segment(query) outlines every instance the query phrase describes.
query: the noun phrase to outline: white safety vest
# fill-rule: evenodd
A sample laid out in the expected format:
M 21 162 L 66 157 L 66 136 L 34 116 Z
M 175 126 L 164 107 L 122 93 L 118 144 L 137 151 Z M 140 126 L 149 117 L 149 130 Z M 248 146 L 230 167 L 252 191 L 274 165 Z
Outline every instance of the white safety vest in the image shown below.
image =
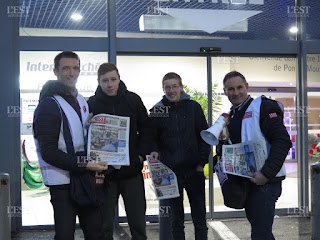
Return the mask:
M 69 124 L 69 127 L 72 138 L 74 149 L 75 152 L 84 151 L 85 143 L 85 138 L 87 134 L 85 127 L 86 120 L 89 113 L 89 110 L 87 102 L 81 94 L 77 94 L 77 98 L 80 108 L 82 123 L 77 113 L 68 102 L 58 95 L 55 95 L 51 98 L 56 101 L 59 107 L 65 114 Z M 69 171 L 64 170 L 51 165 L 44 161 L 41 156 L 38 142 L 35 138 L 35 145 L 36 145 L 39 162 L 44 184 L 48 186 L 55 185 L 61 185 L 70 183 L 70 176 Z M 61 114 L 61 125 L 59 137 L 58 142 L 58 148 L 67 154 L 67 149 L 65 141 L 63 134 L 63 123 L 62 112 Z
M 271 146 L 261 131 L 260 126 L 260 109 L 262 101 L 262 97 L 261 96 L 253 100 L 247 109 L 242 120 L 241 138 L 241 142 L 246 142 L 246 141 L 258 139 L 263 137 L 265 139 L 267 147 L 268 155 L 269 155 L 270 150 Z M 285 176 L 286 172 L 284 164 L 281 169 L 276 176 L 276 177 Z

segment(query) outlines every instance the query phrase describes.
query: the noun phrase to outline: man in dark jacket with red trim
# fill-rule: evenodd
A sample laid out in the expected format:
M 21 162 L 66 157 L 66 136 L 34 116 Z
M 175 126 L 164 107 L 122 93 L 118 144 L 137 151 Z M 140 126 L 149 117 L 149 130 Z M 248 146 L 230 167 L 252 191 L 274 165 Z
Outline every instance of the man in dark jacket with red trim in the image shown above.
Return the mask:
M 272 228 L 275 211 L 275 204 L 282 191 L 281 183 L 285 176 L 285 171 L 284 162 L 292 144 L 288 133 L 283 123 L 283 112 L 282 105 L 278 102 L 262 96 L 255 99 L 251 98 L 248 94 L 248 84 L 244 76 L 238 72 L 234 71 L 227 74 L 223 81 L 224 87 L 224 91 L 232 105 L 230 114 L 231 118 L 228 125 L 228 129 L 230 134 L 230 139 L 233 144 L 254 140 L 262 137 L 266 141 L 268 156 L 264 165 L 260 171 L 251 174 L 252 178 L 248 180 L 249 188 L 245 205 L 245 209 L 247 217 L 251 225 L 251 239 L 256 240 L 260 240 L 264 239 L 269 240 L 274 239 L 272 232 Z
M 162 100 L 150 110 L 150 117 L 152 118 L 154 126 L 157 131 L 156 138 L 157 147 L 156 151 L 151 154 L 155 157 L 160 156 L 160 161 L 166 165 L 174 171 L 177 177 L 180 197 L 171 199 L 170 200 L 172 211 L 172 233 L 175 240 L 185 240 L 184 225 L 184 219 L 183 190 L 184 188 L 187 192 L 191 208 L 191 213 L 195 229 L 195 240 L 207 240 L 207 235 L 205 197 L 205 178 L 203 168 L 208 161 L 210 150 L 210 146 L 204 142 L 200 136 L 200 132 L 208 127 L 202 108 L 198 103 L 190 99 L 190 96 L 184 92 L 181 78 L 177 73 L 169 72 L 163 78 L 162 83 L 165 94 Z

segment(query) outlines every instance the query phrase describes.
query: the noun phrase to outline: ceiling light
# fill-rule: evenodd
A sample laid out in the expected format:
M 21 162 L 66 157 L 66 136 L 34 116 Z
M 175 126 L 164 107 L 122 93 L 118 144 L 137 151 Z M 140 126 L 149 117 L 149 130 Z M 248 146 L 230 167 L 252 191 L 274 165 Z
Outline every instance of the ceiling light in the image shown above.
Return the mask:
M 289 33 L 297 33 L 298 32 L 298 28 L 294 26 L 295 27 L 291 27 L 289 31 L 291 32 Z
M 75 21 L 80 21 L 83 17 L 83 16 L 77 13 L 73 13 L 75 14 L 72 14 L 71 19 L 73 19 Z
M 246 4 L 247 0 L 231 0 L 231 4 Z
M 139 27 L 140 31 L 148 31 L 152 30 L 165 31 L 206 31 L 206 30 L 200 27 L 196 27 L 186 22 L 168 15 L 141 15 L 139 21 Z M 247 32 L 248 30 L 248 20 L 246 19 L 239 22 L 234 23 L 220 29 L 218 29 L 214 31 L 209 31 L 210 34 L 216 31 L 235 32 Z
M 264 0 L 249 0 L 249 4 L 255 4 L 260 5 L 264 5 Z

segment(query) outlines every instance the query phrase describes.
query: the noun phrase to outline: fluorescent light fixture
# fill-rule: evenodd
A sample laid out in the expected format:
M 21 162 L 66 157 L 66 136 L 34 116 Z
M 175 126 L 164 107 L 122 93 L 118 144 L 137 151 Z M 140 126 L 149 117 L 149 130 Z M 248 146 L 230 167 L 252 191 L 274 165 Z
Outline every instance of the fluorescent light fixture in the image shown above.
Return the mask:
M 195 27 L 179 19 L 172 17 L 169 15 L 141 15 L 139 21 L 139 27 L 140 31 L 156 30 L 161 31 L 203 31 L 202 29 L 198 28 Z M 244 20 L 239 22 L 222 29 L 217 31 L 232 32 L 247 32 L 248 30 L 248 20 L 246 19 Z
M 230 0 L 231 2 L 231 4 L 246 4 L 247 0 Z
M 71 19 L 73 19 L 75 21 L 80 21 L 83 17 L 83 16 L 77 13 L 75 13 L 71 15 Z
M 298 28 L 295 26 L 294 26 L 289 29 L 290 33 L 297 33 L 298 32 Z
M 263 5 L 264 4 L 264 0 L 249 0 L 249 4 Z

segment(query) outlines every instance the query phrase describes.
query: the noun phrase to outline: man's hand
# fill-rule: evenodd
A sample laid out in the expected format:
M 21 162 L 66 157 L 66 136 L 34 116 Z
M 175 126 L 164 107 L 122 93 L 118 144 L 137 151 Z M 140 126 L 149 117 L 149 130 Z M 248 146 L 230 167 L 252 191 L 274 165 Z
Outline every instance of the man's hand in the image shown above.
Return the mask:
M 265 184 L 270 180 L 267 178 L 259 171 L 260 172 L 250 173 L 248 174 L 253 178 L 250 178 L 250 181 L 257 185 L 263 185 Z
M 200 172 L 204 172 L 204 170 L 202 166 L 200 165 L 199 164 L 196 168 L 196 171 Z
M 89 113 L 89 114 L 86 120 L 85 127 L 88 129 L 90 125 L 93 121 L 92 119 L 93 115 L 93 113 Z
M 87 164 L 86 169 L 92 171 L 100 172 L 104 170 L 107 170 L 108 168 L 108 164 L 107 162 L 99 161 L 89 161 Z
M 139 159 L 141 163 L 144 161 L 143 157 L 140 155 L 138 155 Z
M 159 154 L 160 153 L 153 151 L 155 152 L 151 152 L 150 155 L 156 160 L 158 160 Z

